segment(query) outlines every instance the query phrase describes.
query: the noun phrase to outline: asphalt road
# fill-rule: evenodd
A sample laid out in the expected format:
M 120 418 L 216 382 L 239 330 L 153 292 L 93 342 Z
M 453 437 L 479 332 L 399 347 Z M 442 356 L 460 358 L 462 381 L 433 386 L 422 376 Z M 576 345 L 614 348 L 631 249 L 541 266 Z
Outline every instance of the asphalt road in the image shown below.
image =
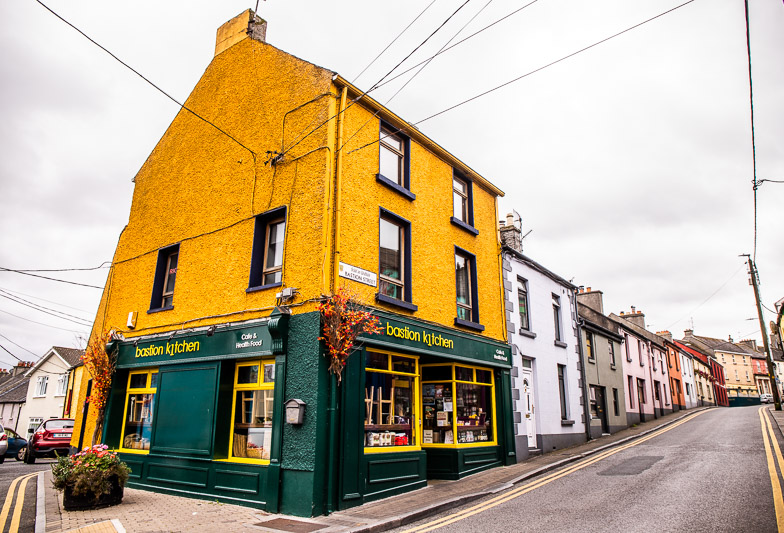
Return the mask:
M 49 459 L 38 459 L 35 464 L 31 465 L 16 461 L 12 458 L 6 458 L 3 464 L 0 464 L 0 509 L 5 510 L 5 503 L 9 504 L 6 520 L 4 524 L 0 524 L 0 532 L 4 533 L 9 532 L 21 483 L 17 483 L 13 494 L 9 496 L 9 489 L 15 479 L 36 472 L 49 470 L 54 461 Z M 37 477 L 33 476 L 27 483 L 24 493 L 24 500 L 17 532 L 34 532 L 36 509 L 37 485 Z
M 482 532 L 668 532 L 776 532 L 777 524 L 758 407 L 708 410 L 653 437 L 601 458 L 601 454 L 556 472 L 519 485 L 501 495 L 401 528 L 395 531 Z M 782 440 L 777 428 L 773 431 L 781 446 Z

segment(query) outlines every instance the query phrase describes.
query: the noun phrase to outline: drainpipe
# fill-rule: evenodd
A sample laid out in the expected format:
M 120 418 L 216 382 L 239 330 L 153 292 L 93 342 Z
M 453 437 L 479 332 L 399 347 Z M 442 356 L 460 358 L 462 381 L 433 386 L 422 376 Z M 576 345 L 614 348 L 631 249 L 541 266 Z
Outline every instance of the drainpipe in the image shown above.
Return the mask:
M 330 375 L 330 391 L 328 411 L 329 426 L 328 447 L 327 489 L 326 515 L 333 513 L 336 509 L 334 503 L 336 499 L 335 490 L 335 471 L 336 467 L 335 462 L 336 444 L 335 440 L 339 434 L 337 431 L 337 396 L 338 392 L 337 381 L 337 377 L 333 374 Z
M 332 289 L 334 294 L 338 287 L 340 255 L 340 246 L 341 200 L 342 171 L 343 151 L 337 151 L 341 148 L 343 141 L 343 130 L 347 93 L 347 87 L 344 87 L 341 94 L 338 118 L 337 131 L 336 165 L 335 170 L 335 216 L 334 239 L 335 246 L 334 251 Z
M 587 375 L 585 367 L 586 362 L 584 356 L 582 338 L 582 327 L 583 321 L 579 318 L 577 294 L 577 289 L 573 289 L 575 315 L 577 326 L 577 340 L 578 352 L 580 363 L 581 373 L 581 377 L 583 385 L 583 409 L 585 421 L 585 432 L 588 441 L 592 440 L 591 431 L 591 418 L 588 392 L 589 386 L 587 380 Z

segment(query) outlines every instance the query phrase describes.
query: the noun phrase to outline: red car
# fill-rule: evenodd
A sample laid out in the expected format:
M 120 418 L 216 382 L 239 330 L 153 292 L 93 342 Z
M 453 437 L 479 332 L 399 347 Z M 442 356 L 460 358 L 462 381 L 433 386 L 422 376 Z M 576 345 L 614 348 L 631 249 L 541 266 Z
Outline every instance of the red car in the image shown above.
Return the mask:
M 49 419 L 42 423 L 36 430 L 29 439 L 25 456 L 24 461 L 29 464 L 34 463 L 37 457 L 64 455 L 68 456 L 74 423 L 74 419 Z

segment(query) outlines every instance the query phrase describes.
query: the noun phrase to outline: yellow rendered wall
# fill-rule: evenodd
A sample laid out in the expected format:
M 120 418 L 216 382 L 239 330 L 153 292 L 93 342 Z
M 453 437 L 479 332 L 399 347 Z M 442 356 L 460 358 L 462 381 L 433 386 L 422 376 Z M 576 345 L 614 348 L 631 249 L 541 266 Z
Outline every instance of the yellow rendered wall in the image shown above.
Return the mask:
M 339 282 L 363 296 L 366 302 L 417 318 L 453 327 L 456 314 L 456 297 L 454 245 L 476 255 L 479 315 L 481 324 L 485 326 L 484 335 L 497 339 L 504 339 L 503 305 L 501 290 L 495 196 L 473 183 L 474 226 L 480 232 L 476 237 L 450 223 L 453 212 L 452 167 L 412 138 L 410 152 L 410 189 L 417 197 L 412 202 L 376 181 L 379 165 L 379 137 L 380 120 L 373 113 L 357 104 L 346 111 L 344 135 L 347 140 L 343 151 L 340 261 L 378 274 L 379 264 L 379 206 L 411 222 L 412 288 L 412 303 L 419 307 L 414 313 L 374 302 L 377 289 L 341 277 Z M 369 143 L 373 144 L 356 151 L 351 151 Z
M 129 221 L 121 236 L 96 319 L 93 335 L 114 327 L 126 337 L 268 316 L 275 303 L 276 288 L 247 293 L 256 215 L 281 206 L 288 206 L 283 276 L 283 284 L 298 287 L 302 295 L 298 301 L 320 296 L 323 291 L 324 247 L 324 200 L 331 178 L 335 123 L 334 119 L 291 149 L 280 165 L 265 164 L 269 151 L 280 151 L 294 143 L 300 133 L 306 133 L 332 116 L 335 102 L 331 81 L 332 73 L 257 41 L 245 38 L 213 59 L 187 101 L 185 106 L 230 134 L 257 154 L 256 158 L 246 149 L 188 111 L 181 110 L 137 174 Z M 148 314 L 159 249 L 180 242 L 178 269 L 172 310 Z M 89 444 L 95 421 L 95 409 L 90 410 L 84 441 Z M 132 331 L 125 326 L 129 312 L 137 312 L 137 325 Z M 294 313 L 314 310 L 314 303 L 291 309 Z M 86 388 L 82 385 L 77 405 L 82 405 Z M 82 423 L 77 419 L 74 446 Z M 83 385 L 90 378 L 85 371 Z

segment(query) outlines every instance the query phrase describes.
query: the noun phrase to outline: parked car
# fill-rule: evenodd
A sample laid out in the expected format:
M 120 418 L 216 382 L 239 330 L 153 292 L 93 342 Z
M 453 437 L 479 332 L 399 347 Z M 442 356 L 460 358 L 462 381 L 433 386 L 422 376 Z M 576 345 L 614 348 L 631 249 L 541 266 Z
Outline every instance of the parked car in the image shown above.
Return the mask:
M 43 422 L 35 431 L 29 440 L 24 457 L 24 462 L 30 464 L 34 463 L 37 458 L 46 456 L 53 457 L 60 455 L 67 455 L 70 448 L 70 444 L 74 423 L 74 419 L 50 419 Z
M 4 461 L 8 446 L 8 439 L 2 424 L 0 424 L 0 463 L 1 465 Z
M 760 394 L 760 402 L 763 403 L 773 403 L 773 398 L 772 394 L 768 393 L 764 393 Z
M 9 458 L 13 457 L 18 461 L 24 460 L 23 459 L 27 444 L 27 440 L 25 439 L 13 430 L 9 428 L 5 428 L 4 433 L 7 438 L 7 450 L 4 456 Z

